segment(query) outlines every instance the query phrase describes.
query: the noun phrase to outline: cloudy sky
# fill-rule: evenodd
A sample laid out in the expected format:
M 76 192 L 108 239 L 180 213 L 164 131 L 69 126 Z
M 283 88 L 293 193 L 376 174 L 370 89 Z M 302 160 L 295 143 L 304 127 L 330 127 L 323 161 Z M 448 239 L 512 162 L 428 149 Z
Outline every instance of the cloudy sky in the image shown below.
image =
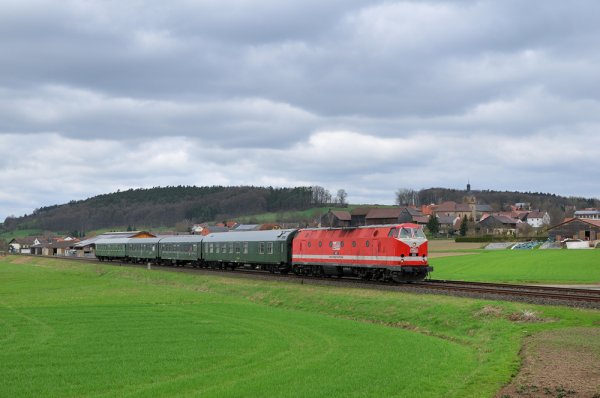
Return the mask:
M 148 1 L 0 0 L 0 221 L 10 215 L 20 216 L 39 207 L 130 188 L 175 185 L 321 185 L 334 192 L 344 187 L 351 203 L 393 203 L 397 188 L 464 187 L 469 179 L 474 189 L 537 191 L 600 198 L 600 2 L 551 0 L 449 1 L 300 0 Z

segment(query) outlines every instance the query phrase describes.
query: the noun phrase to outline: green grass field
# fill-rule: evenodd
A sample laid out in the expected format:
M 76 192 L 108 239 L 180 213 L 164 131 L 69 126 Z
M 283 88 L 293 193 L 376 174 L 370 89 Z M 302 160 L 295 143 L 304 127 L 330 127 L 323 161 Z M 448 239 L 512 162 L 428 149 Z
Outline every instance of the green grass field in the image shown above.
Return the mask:
M 540 330 L 600 324 L 600 312 L 435 296 L 316 286 L 177 273 L 26 257 L 8 257 L 0 260 L 0 396 L 98 396 L 301 397 L 390 397 L 490 397 L 515 374 L 518 364 L 521 337 Z M 535 311 L 540 322 L 527 323 L 515 321 L 514 314 Z
M 494 251 L 478 250 L 476 254 L 436 258 L 430 261 L 434 268 L 433 279 L 449 279 L 474 281 L 519 283 L 576 284 L 600 284 L 600 250 L 500 250 Z

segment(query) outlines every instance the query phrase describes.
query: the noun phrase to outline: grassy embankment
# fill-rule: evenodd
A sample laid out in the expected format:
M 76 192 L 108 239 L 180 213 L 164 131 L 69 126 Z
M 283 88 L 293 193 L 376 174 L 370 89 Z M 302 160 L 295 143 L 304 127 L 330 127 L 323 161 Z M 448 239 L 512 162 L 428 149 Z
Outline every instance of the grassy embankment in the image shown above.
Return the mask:
M 537 331 L 576 326 L 591 326 L 600 323 L 599 312 L 447 297 L 303 285 L 155 271 L 106 265 L 93 265 L 38 258 L 10 257 L 0 260 L 0 372 L 3 376 L 0 396 L 83 396 L 91 395 L 122 396 L 290 396 L 332 397 L 365 396 L 440 397 L 491 397 L 517 370 L 521 337 Z M 537 313 L 536 322 L 520 323 L 521 314 Z

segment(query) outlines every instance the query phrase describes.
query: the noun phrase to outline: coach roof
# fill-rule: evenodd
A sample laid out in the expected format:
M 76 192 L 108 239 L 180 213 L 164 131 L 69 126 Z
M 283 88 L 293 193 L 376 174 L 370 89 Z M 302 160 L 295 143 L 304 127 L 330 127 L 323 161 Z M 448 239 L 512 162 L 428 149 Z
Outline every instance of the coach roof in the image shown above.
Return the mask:
M 232 231 L 224 233 L 220 233 L 210 234 L 204 237 L 204 242 L 220 242 L 243 241 L 252 242 L 259 241 L 286 241 L 297 229 L 282 229 L 280 230 L 252 231 L 238 232 Z
M 125 244 L 134 239 L 130 238 L 103 238 L 105 239 L 100 239 L 95 241 L 95 245 L 102 244 Z
M 197 243 L 202 242 L 202 240 L 206 237 L 199 235 L 179 235 L 177 236 L 173 236 L 163 237 L 160 241 L 161 245 L 163 243 Z

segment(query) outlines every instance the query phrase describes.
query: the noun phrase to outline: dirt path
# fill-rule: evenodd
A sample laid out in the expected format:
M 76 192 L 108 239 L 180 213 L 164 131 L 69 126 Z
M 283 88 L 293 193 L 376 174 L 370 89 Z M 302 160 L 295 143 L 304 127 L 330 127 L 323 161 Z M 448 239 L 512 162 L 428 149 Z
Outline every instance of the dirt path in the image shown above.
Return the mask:
M 521 353 L 523 361 L 519 374 L 512 380 L 511 384 L 502 389 L 495 397 L 500 398 L 542 397 L 547 398 L 555 397 L 560 398 L 572 397 L 595 398 L 600 398 L 600 327 L 594 328 L 576 328 L 545 332 L 527 338 Z

